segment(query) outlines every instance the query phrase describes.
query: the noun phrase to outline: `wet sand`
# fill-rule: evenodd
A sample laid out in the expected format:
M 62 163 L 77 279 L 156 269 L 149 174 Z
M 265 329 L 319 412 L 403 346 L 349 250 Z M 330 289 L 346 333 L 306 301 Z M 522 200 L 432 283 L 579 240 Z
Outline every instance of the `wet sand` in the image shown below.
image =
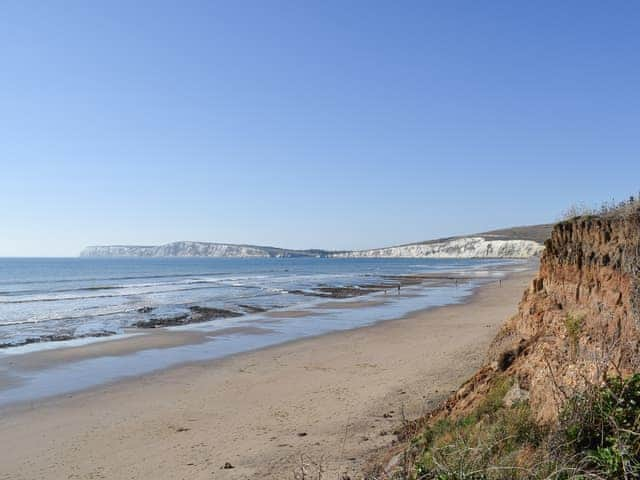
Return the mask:
M 363 300 L 361 301 L 331 301 L 317 304 L 312 307 L 315 309 L 343 309 L 358 308 L 375 306 L 384 305 L 386 301 L 380 300 Z
M 274 311 L 270 311 L 263 314 L 267 317 L 272 318 L 299 318 L 313 315 L 313 312 L 309 310 L 275 310 Z
M 130 354 L 144 349 L 169 348 L 189 343 L 198 343 L 206 341 L 206 335 L 200 332 L 177 332 L 164 329 L 157 329 L 141 332 L 135 329 L 130 329 L 124 333 L 133 333 L 133 335 L 125 338 L 113 337 L 101 342 L 97 342 L 70 348 L 59 348 L 48 350 L 43 350 L 23 355 L 8 356 L 2 359 L 2 363 L 7 363 L 23 370 L 36 369 L 84 359 L 110 355 L 113 356 Z M 0 381 L 0 387 L 4 386 Z
M 512 274 L 508 279 L 481 287 L 466 304 L 441 307 L 364 328 L 302 340 L 218 360 L 182 366 L 69 395 L 0 410 L 0 444 L 12 447 L 0 449 L 0 479 L 102 478 L 117 479 L 245 479 L 249 478 L 290 479 L 305 465 L 307 476 L 322 468 L 326 479 L 347 472 L 354 479 L 369 451 L 390 442 L 403 416 L 410 419 L 422 414 L 465 379 L 481 364 L 486 348 L 502 322 L 513 313 L 533 272 Z M 101 343 L 101 349 L 122 349 L 122 341 Z M 155 342 L 171 342 L 158 333 Z M 130 342 L 147 341 L 142 337 L 130 337 Z M 222 469 L 228 461 L 234 468 Z

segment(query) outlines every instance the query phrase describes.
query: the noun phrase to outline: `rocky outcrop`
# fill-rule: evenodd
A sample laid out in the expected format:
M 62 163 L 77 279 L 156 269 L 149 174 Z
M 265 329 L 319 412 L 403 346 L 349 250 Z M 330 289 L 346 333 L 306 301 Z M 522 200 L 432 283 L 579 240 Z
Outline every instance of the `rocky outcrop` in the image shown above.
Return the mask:
M 631 214 L 576 218 L 556 225 L 542 255 L 539 272 L 523 295 L 517 314 L 508 320 L 493 343 L 487 364 L 449 400 L 441 415 L 455 414 L 467 411 L 481 400 L 491 381 L 497 375 L 505 374 L 514 377 L 518 389 L 528 396 L 533 411 L 542 422 L 554 422 L 564 401 L 590 383 L 598 383 L 607 374 L 626 374 L 640 370 L 640 211 Z
M 169 317 L 151 317 L 137 322 L 133 325 L 138 328 L 154 328 L 176 326 L 185 325 L 195 323 L 200 323 L 222 318 L 226 318 L 242 316 L 242 313 L 224 309 L 198 306 L 193 306 L 189 308 L 189 313 L 184 313 Z

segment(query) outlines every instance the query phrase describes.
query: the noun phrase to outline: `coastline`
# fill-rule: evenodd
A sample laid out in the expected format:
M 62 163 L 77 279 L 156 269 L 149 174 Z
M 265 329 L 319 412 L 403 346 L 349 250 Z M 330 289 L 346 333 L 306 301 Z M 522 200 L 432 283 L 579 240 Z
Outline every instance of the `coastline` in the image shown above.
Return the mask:
M 397 319 L 351 330 L 323 334 L 210 361 L 195 362 L 18 407 L 4 408 L 0 423 L 0 438 L 17 447 L 0 453 L 3 470 L 1 478 L 93 478 L 223 478 L 290 478 L 301 463 L 320 463 L 326 474 L 357 471 L 367 452 L 390 442 L 402 415 L 414 419 L 459 385 L 481 362 L 487 346 L 504 320 L 511 314 L 532 274 L 531 269 L 507 276 L 499 287 L 495 282 L 479 287 L 464 303 L 432 308 Z M 236 468 L 219 470 L 227 461 Z
M 33 404 L 45 399 L 74 393 L 190 363 L 206 362 L 289 342 L 367 326 L 404 317 L 410 314 L 442 306 L 467 302 L 480 286 L 509 274 L 531 268 L 532 262 L 490 265 L 483 270 L 475 266 L 466 271 L 389 276 L 404 285 L 401 291 L 388 295 L 386 290 L 356 296 L 319 298 L 313 296 L 307 301 L 288 307 L 252 314 L 163 328 L 126 328 L 122 335 L 78 339 L 67 342 L 45 342 L 0 350 L 0 411 L 12 405 Z

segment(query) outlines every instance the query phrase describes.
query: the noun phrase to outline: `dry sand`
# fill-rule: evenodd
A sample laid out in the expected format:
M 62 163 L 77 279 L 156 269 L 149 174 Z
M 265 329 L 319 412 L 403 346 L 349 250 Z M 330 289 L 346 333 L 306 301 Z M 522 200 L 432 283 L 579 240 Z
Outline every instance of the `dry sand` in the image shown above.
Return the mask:
M 512 274 L 506 281 L 481 287 L 468 303 L 434 309 L 373 326 L 289 343 L 216 361 L 187 365 L 75 394 L 0 411 L 0 479 L 292 479 L 303 463 L 316 479 L 318 466 L 325 470 L 324 479 L 338 479 L 345 471 L 354 479 L 371 450 L 390 443 L 403 415 L 410 419 L 425 412 L 468 377 L 481 364 L 486 348 L 502 322 L 513 313 L 532 272 Z M 100 349 L 118 348 L 116 342 L 105 342 Z M 221 469 L 227 461 L 235 468 Z

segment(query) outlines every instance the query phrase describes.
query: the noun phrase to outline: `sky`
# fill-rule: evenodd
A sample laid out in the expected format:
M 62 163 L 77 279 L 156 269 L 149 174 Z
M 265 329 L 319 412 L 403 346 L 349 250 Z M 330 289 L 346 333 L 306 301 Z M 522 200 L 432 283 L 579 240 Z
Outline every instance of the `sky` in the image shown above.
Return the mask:
M 255 1 L 4 1 L 0 10 L 0 256 L 75 256 L 86 244 L 159 244 L 180 240 L 230 242 L 298 248 L 356 249 L 391 245 L 509 226 L 553 222 L 572 203 L 622 199 L 640 190 L 640 2 L 541 1 Z

